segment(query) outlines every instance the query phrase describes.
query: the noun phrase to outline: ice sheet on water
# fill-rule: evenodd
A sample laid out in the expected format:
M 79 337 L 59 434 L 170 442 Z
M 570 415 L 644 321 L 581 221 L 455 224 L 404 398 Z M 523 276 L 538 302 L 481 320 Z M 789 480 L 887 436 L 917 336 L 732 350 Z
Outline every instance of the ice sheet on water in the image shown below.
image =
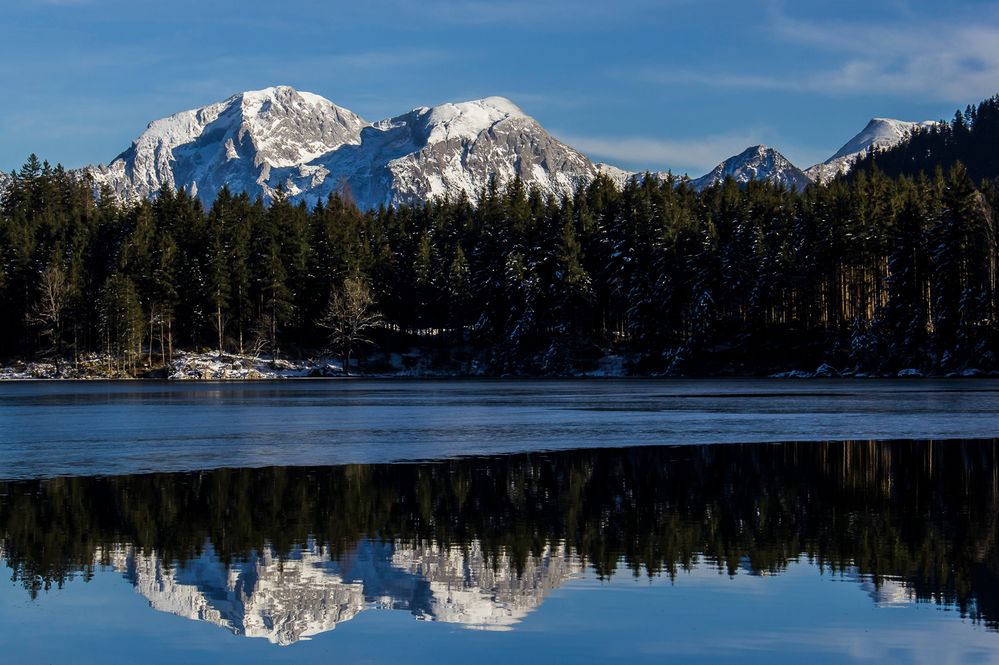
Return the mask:
M 991 379 L 957 380 L 866 379 L 862 381 L 829 378 L 791 381 L 755 380 L 601 379 L 553 380 L 379 380 L 243 382 L 37 382 L 0 384 L 0 478 L 203 469 L 216 467 L 366 463 L 614 446 L 798 441 L 995 438 L 999 421 L 999 381 Z

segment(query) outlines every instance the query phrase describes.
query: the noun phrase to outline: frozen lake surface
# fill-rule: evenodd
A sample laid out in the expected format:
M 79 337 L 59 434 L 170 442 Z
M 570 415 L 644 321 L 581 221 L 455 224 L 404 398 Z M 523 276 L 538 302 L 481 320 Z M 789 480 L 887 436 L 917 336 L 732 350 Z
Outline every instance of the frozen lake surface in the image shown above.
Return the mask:
M 148 382 L 29 382 L 0 384 L 0 479 L 282 465 L 317 465 L 390 462 L 584 448 L 647 445 L 785 441 L 990 438 L 999 435 L 999 381 L 989 380 L 497 380 L 313 380 L 219 384 Z

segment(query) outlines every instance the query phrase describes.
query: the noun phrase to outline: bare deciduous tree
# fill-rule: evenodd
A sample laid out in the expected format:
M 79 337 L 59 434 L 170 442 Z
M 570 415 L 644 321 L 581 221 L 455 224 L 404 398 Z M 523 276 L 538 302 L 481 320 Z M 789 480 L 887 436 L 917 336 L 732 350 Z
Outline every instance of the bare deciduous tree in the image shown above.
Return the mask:
M 39 325 L 41 336 L 49 340 L 49 352 L 58 356 L 62 350 L 62 331 L 63 315 L 72 292 L 72 288 L 64 272 L 57 266 L 49 266 L 42 274 L 39 283 L 39 298 L 29 317 L 30 322 Z
M 328 304 L 319 324 L 329 330 L 329 351 L 342 353 L 344 358 L 344 372 L 349 375 L 350 364 L 353 351 L 362 345 L 373 343 L 369 336 L 371 332 L 383 324 L 382 315 L 374 309 L 374 299 L 370 288 L 361 277 L 352 277 L 347 279 L 338 287 L 333 287 Z

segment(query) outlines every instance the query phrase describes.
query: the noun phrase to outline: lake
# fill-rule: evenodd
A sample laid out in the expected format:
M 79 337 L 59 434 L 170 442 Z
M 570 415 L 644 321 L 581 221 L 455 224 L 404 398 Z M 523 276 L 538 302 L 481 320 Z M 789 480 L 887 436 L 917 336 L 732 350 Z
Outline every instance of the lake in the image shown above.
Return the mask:
M 750 381 L 746 380 L 452 381 L 342 380 L 242 384 L 108 383 L 0 383 L 0 646 L 1 662 L 32 663 L 482 662 L 999 663 L 999 381 Z

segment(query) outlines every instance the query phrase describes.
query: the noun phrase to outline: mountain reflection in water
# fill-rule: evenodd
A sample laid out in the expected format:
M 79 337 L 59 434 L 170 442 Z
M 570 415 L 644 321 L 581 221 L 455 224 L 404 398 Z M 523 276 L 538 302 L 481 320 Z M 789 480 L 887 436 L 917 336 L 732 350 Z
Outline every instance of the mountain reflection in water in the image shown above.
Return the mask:
M 626 574 L 673 577 L 702 565 L 727 574 L 777 574 L 804 558 L 832 574 L 855 580 L 879 605 L 926 600 L 950 607 L 993 630 L 999 629 L 999 442 L 992 441 L 804 443 L 631 448 L 531 454 L 425 463 L 311 468 L 285 467 L 103 477 L 80 477 L 0 483 L 0 553 L 30 595 L 104 568 L 120 572 L 159 610 L 215 624 L 234 633 L 286 644 L 326 631 L 370 608 L 405 610 L 417 618 L 491 629 L 509 629 L 539 606 L 548 593 L 588 567 L 601 577 Z

